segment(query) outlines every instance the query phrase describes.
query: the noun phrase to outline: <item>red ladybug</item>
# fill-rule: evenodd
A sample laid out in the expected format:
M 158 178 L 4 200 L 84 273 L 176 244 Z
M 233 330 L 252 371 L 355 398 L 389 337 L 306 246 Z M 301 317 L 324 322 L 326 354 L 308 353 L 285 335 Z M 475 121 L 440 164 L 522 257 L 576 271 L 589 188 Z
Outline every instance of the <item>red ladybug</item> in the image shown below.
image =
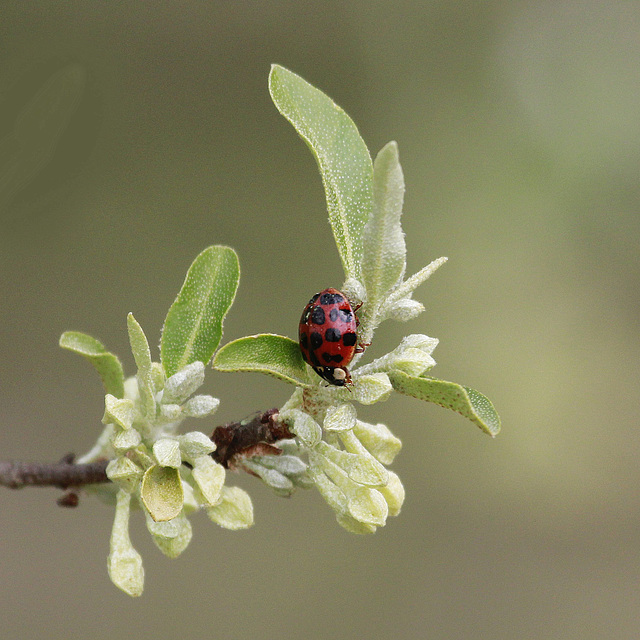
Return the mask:
M 335 288 L 328 288 L 314 295 L 304 309 L 299 326 L 299 342 L 303 358 L 314 370 L 317 374 L 332 385 L 343 386 L 352 384 L 351 377 L 347 367 L 358 349 L 356 331 L 358 323 L 354 310 L 344 294 Z

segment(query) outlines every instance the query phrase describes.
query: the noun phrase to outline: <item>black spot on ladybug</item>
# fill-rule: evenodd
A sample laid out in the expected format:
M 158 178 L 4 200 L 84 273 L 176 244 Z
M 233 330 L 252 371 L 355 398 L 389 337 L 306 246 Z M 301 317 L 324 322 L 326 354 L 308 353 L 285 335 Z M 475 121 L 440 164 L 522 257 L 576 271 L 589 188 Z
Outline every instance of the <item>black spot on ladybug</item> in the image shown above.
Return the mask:
M 339 312 L 339 309 L 335 307 L 331 309 L 329 316 L 331 322 L 335 322 L 337 320 Z
M 318 325 L 323 325 L 325 322 L 325 312 L 323 308 L 319 306 L 315 306 L 311 314 L 311 323 Z
M 310 305 L 314 303 L 318 298 L 320 294 L 321 293 L 316 293 L 310 300 L 308 303 L 308 305 Z
M 326 363 L 334 362 L 338 363 L 342 362 L 343 358 L 340 354 L 335 354 L 333 355 L 329 353 L 325 352 L 322 354 L 322 358 Z
M 306 334 L 302 333 L 300 336 L 299 340 L 301 347 L 305 349 L 306 350 L 308 350 L 308 339 Z
M 323 341 L 322 335 L 318 332 L 312 332 L 310 335 L 311 348 L 314 350 L 317 349 L 322 345 Z
M 343 344 L 346 346 L 352 346 L 356 344 L 356 342 L 357 338 L 355 333 L 345 333 L 343 336 Z
M 344 322 L 350 322 L 352 319 L 352 314 L 350 310 L 340 309 L 339 308 L 340 317 L 341 315 L 341 320 Z
M 335 304 L 339 304 L 343 302 L 344 298 L 339 294 L 335 293 L 323 293 L 320 298 L 320 304 L 325 305 Z
M 341 331 L 333 327 L 331 327 L 326 330 L 325 335 L 325 339 L 329 342 L 339 342 L 342 336 Z

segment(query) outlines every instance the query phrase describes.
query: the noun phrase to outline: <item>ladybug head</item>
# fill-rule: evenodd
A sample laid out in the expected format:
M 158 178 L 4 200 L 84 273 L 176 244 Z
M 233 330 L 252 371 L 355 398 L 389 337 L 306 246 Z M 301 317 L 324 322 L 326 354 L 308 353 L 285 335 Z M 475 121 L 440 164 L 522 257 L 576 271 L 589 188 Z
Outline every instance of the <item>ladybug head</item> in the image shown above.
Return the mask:
M 353 384 L 351 379 L 351 375 L 346 367 L 338 367 L 320 366 L 318 367 L 314 367 L 315 372 L 321 377 L 332 385 L 340 387 Z

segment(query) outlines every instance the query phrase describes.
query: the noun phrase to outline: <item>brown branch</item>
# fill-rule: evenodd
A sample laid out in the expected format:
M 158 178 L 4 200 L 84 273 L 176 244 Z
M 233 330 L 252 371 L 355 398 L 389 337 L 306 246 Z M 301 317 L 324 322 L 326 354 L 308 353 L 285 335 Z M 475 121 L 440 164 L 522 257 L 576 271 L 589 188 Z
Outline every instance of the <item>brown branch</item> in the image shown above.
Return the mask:
M 107 460 L 83 464 L 73 464 L 74 454 L 68 454 L 57 463 L 0 462 L 0 486 L 17 489 L 27 486 L 48 486 L 60 488 L 67 492 L 58 500 L 58 505 L 70 507 L 76 506 L 78 502 L 78 489 L 84 485 L 105 483 L 110 482 L 106 474 Z M 240 459 L 257 455 L 278 454 L 282 452 L 272 444 L 279 440 L 294 437 L 285 424 L 277 421 L 278 409 L 271 409 L 264 412 L 259 412 L 248 418 L 239 422 L 232 422 L 216 428 L 211 438 L 217 447 L 211 456 L 218 462 L 227 468 L 234 469 Z
M 0 462 L 0 485 L 15 489 L 27 486 L 51 486 L 66 489 L 72 486 L 103 483 L 109 482 L 106 474 L 107 460 L 84 464 L 75 464 L 67 462 L 53 463 Z

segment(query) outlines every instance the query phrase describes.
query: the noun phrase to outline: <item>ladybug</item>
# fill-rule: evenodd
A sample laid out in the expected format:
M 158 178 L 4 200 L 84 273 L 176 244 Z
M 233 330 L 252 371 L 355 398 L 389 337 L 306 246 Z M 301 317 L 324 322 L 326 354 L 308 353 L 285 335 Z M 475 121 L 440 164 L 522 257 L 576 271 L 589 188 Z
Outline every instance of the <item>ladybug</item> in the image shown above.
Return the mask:
M 358 322 L 354 309 L 343 293 L 334 288 L 327 288 L 313 296 L 304 309 L 299 324 L 299 342 L 303 358 L 314 370 L 322 378 L 332 385 L 337 386 L 352 385 L 351 376 L 347 368 L 355 353 L 362 350 L 358 348 L 356 331 Z

